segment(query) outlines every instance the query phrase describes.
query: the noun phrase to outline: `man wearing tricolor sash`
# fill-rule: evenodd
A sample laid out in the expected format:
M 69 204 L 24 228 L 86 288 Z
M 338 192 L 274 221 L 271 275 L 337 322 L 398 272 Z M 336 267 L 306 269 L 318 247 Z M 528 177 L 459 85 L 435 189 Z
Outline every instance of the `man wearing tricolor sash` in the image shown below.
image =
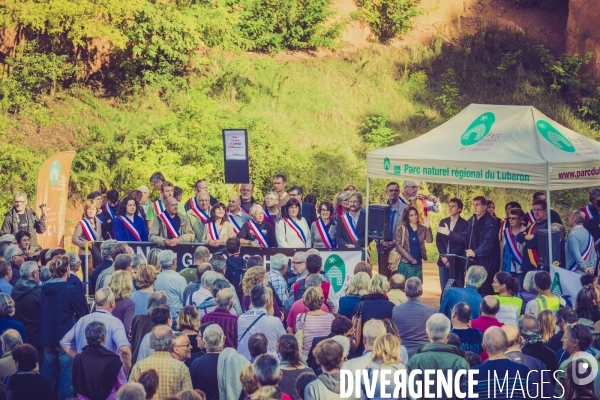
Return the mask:
M 240 190 L 240 195 L 241 203 L 240 207 L 242 211 L 248 213 L 253 204 L 257 203 L 256 199 L 253 197 L 254 191 L 254 185 L 250 183 L 246 183 L 241 185 Z
M 366 219 L 365 214 L 362 210 L 362 197 L 360 193 L 353 193 L 349 199 L 349 203 L 350 211 L 343 215 L 339 216 L 336 222 L 339 228 L 336 231 L 336 240 L 339 248 L 360 248 L 365 246 L 365 221 Z
M 597 263 L 597 255 L 594 246 L 594 241 L 591 234 L 583 227 L 586 216 L 581 210 L 576 210 L 570 213 L 569 220 L 570 232 L 567 240 L 566 257 L 567 266 L 569 270 L 580 274 L 589 273 L 593 274 Z
M 164 212 L 166 208 L 165 200 L 170 197 L 174 197 L 174 183 L 167 181 L 162 183 L 161 190 L 161 194 L 158 200 L 152 203 L 148 210 L 146 214 L 146 222 L 149 230 L 151 230 L 153 223 L 158 216 Z M 185 215 L 185 209 L 182 204 L 178 202 L 178 212 Z
M 599 215 L 598 202 L 600 202 L 600 188 L 591 188 L 588 192 L 588 196 L 589 204 L 580 209 L 584 213 L 586 222 L 595 217 Z
M 113 225 L 114 221 L 117 217 L 117 212 L 120 204 L 119 197 L 119 193 L 116 189 L 112 189 L 107 191 L 106 196 L 107 202 L 101 207 L 102 211 L 99 217 L 103 221 L 102 225 L 102 229 L 103 235 L 104 240 L 110 240 L 113 236 Z
M 254 247 L 261 247 L 265 248 L 270 247 L 277 247 L 277 242 L 274 231 L 269 223 L 264 220 L 264 211 L 261 205 L 255 203 L 250 210 L 250 220 L 243 224 L 237 236 L 242 245 L 246 245 Z
M 535 214 L 533 208 L 533 204 L 536 200 L 540 200 L 546 203 L 547 199 L 546 194 L 539 191 L 534 193 L 533 198 L 532 205 L 532 209 L 526 213 L 525 223 L 528 227 L 532 224 L 536 222 Z M 556 211 L 551 209 L 551 217 L 552 223 L 559 223 L 560 225 L 564 225 L 560 216 Z
M 525 274 L 530 271 L 538 269 L 538 241 L 539 231 L 542 229 L 548 230 L 548 213 L 546 200 L 538 199 L 533 202 L 533 206 L 532 210 L 536 221 L 527 227 L 527 230 L 517 235 L 517 241 L 520 243 L 524 243 L 523 252 L 523 257 L 522 270 Z
M 188 220 L 188 226 L 194 233 L 194 238 L 193 242 L 197 243 L 201 243 L 205 232 L 206 226 L 210 218 L 210 197 L 207 191 L 202 191 L 190 200 L 190 209 L 185 213 Z
M 202 179 L 195 182 L 194 189 L 196 195 L 201 192 L 204 191 L 208 193 L 209 193 L 208 185 L 206 181 L 207 180 Z M 196 196 L 195 196 L 186 201 L 184 207 L 184 208 L 186 212 L 190 210 L 192 203 Z M 211 206 L 212 206 L 218 202 L 218 200 L 211 195 L 209 194 L 210 207 Z
M 165 201 L 165 212 L 161 213 L 160 215 L 156 216 L 149 233 L 149 240 L 159 246 L 173 247 L 180 243 L 188 243 L 193 241 L 194 237 L 194 232 L 188 229 L 188 221 L 186 215 L 178 210 L 179 202 L 173 197 L 168 197 Z
M 234 225 L 234 231 L 237 235 L 242 227 L 245 223 L 251 220 L 251 216 L 241 210 L 241 197 L 234 195 L 229 198 L 228 203 L 228 207 L 227 214 L 229 221 Z

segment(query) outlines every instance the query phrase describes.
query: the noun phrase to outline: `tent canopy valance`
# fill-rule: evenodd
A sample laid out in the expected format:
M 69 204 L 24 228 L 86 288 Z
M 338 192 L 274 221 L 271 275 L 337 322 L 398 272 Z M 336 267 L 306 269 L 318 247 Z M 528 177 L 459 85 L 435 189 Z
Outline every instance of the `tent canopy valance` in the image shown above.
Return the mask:
M 409 180 L 464 185 L 471 185 L 544 190 L 555 190 L 594 186 L 600 184 L 600 143 L 565 127 L 552 120 L 532 106 L 508 106 L 471 104 L 452 119 L 427 133 L 401 144 L 371 151 L 367 155 L 367 176 L 371 178 L 381 178 L 393 180 Z

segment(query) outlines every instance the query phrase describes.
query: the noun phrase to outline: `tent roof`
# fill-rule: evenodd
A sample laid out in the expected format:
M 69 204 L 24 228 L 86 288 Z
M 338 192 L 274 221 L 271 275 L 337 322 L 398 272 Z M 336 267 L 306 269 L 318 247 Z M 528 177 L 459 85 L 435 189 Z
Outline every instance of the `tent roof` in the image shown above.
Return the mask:
M 367 155 L 367 176 L 374 178 L 380 178 L 471 185 L 551 190 L 593 186 L 600 183 L 600 143 L 567 128 L 550 119 L 532 106 L 506 106 L 471 104 L 453 118 L 427 133 L 401 144 L 371 151 Z

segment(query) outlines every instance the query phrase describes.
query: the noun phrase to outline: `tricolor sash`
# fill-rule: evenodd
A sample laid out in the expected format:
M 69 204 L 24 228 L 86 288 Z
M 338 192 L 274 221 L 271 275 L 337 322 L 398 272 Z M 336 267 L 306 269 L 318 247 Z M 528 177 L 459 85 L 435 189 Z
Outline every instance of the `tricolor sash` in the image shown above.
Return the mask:
M 532 265 L 536 266 L 537 268 L 538 262 L 538 254 L 537 249 L 535 249 L 529 248 L 531 249 L 527 249 L 529 259 Z M 534 229 L 536 222 L 533 222 L 529 228 L 527 235 L 533 235 Z
M 238 234 L 240 230 L 240 226 L 235 219 L 233 215 L 229 213 L 228 216 L 229 221 L 233 224 L 233 228 L 234 232 L 236 235 Z
M 536 223 L 537 221 L 534 215 L 533 210 L 529 210 L 526 214 L 525 216 L 527 221 L 528 221 L 528 225 L 530 225 Z
M 264 211 L 265 217 L 266 218 L 271 220 L 275 220 L 274 219 L 270 214 L 267 208 L 265 207 Z
M 123 223 L 129 232 L 132 234 L 136 241 L 141 242 L 141 236 L 140 234 L 131 221 L 125 216 L 119 216 L 120 219 Z
M 511 252 L 514 261 L 516 261 L 518 265 L 522 265 L 523 256 L 521 251 L 518 248 L 517 243 L 515 238 L 512 234 L 509 227 L 504 230 L 505 246 L 508 246 Z
M 164 212 L 159 215 L 159 218 L 162 220 L 166 227 L 168 231 L 171 235 L 173 238 L 177 238 L 181 236 L 181 235 L 175 226 L 173 221 L 169 214 L 165 212 Z
M 248 220 L 248 226 L 249 228 L 255 236 L 262 248 L 269 248 L 269 243 L 266 237 L 258 225 L 254 220 L 250 220 L 249 222 Z
M 589 204 L 584 207 L 583 207 L 582 211 L 584 212 L 586 220 L 589 220 L 597 216 L 596 212 L 595 214 L 591 206 Z
M 353 223 L 351 218 L 350 213 L 345 213 L 347 214 L 343 215 L 341 219 L 344 225 L 344 226 L 353 242 L 358 242 L 356 241 L 360 240 L 360 236 L 357 231 Z
M 163 202 L 160 200 L 158 200 L 154 202 L 153 205 L 155 212 L 156 216 L 159 216 L 165 212 L 165 208 Z
M 399 201 L 406 205 L 411 204 L 401 195 L 399 195 Z
M 79 222 L 82 228 L 83 233 L 88 241 L 96 241 L 97 239 L 94 231 L 90 223 L 87 219 L 84 218 Z
M 196 197 L 192 197 L 189 202 L 190 206 L 190 208 L 197 216 L 202 222 L 203 224 L 207 224 L 207 223 L 210 218 L 208 214 L 201 209 L 197 202 L 197 201 Z
M 316 222 L 316 224 L 317 230 L 322 240 L 326 247 L 331 249 L 336 247 L 336 243 L 331 239 L 329 232 L 322 218 L 319 218 Z
M 109 204 L 110 203 L 105 203 L 103 207 L 106 212 L 110 215 L 112 220 L 116 219 L 115 218 L 115 214 L 112 208 Z
M 245 213 L 249 215 L 249 210 L 245 209 L 240 203 L 240 210 Z
M 594 242 L 592 237 L 588 232 L 588 242 L 586 246 L 582 252 L 581 256 L 584 261 L 587 261 L 590 255 L 593 248 L 593 242 Z M 571 271 L 575 271 L 579 268 L 576 261 L 571 265 L 569 266 L 569 270 Z
M 208 229 L 208 233 L 211 240 L 215 241 L 219 240 L 219 235 L 216 226 L 216 224 L 213 220 L 212 222 L 208 223 L 207 227 Z
M 284 222 L 288 224 L 288 225 L 296 234 L 303 243 L 306 244 L 306 239 L 305 235 L 303 231 L 300 227 L 293 219 L 289 218 L 283 218 Z

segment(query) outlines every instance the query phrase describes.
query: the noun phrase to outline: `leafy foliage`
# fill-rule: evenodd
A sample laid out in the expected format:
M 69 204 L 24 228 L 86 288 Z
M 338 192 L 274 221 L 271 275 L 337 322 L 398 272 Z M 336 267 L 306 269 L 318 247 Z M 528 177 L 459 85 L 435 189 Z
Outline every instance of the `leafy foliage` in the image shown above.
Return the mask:
M 16 58 L 9 61 L 11 68 L 10 74 L 0 80 L 0 110 L 5 111 L 15 112 L 26 106 L 37 96 L 43 94 L 54 95 L 61 86 L 67 81 L 73 78 L 78 68 L 67 62 L 67 56 L 53 53 L 38 53 L 38 43 L 34 40 L 18 48 Z
M 413 18 L 423 13 L 422 9 L 418 7 L 420 0 L 356 0 L 359 9 L 351 15 L 354 18 L 368 25 L 375 34 L 381 43 L 387 43 L 392 39 L 410 30 Z
M 319 47 L 334 47 L 334 40 L 340 35 L 343 23 L 339 22 L 326 25 L 324 24 L 334 13 L 330 8 L 331 0 L 241 0 L 239 4 L 241 16 L 238 28 L 242 36 L 251 42 L 254 49 L 271 52 L 287 49 L 293 50 L 312 49 Z
M 387 147 L 393 139 L 399 136 L 399 134 L 395 132 L 387 126 L 387 118 L 383 116 L 368 116 L 360 126 L 360 133 L 363 137 L 364 141 L 370 144 L 375 148 Z
M 457 114 L 461 109 L 460 105 L 464 100 L 464 96 L 461 95 L 456 80 L 456 74 L 454 70 L 450 68 L 442 75 L 442 94 L 434 99 L 441 101 L 443 105 L 444 116 L 451 117 Z

